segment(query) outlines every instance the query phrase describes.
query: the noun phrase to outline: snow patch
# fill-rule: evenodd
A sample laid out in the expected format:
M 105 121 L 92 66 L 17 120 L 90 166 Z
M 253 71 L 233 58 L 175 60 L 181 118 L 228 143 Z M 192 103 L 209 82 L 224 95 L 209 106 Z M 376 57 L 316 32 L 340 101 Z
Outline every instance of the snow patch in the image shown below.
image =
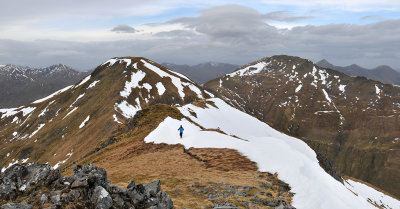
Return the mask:
M 45 126 L 44 122 L 43 124 L 39 124 L 38 128 L 29 136 L 29 138 L 33 137 L 39 130 Z
M 160 96 L 163 95 L 163 94 L 166 90 L 164 86 L 161 82 L 158 82 L 156 85 L 158 92 L 158 93 Z
M 99 80 L 95 80 L 97 81 L 93 81 L 87 88 L 88 89 L 95 87 L 95 85 L 99 82 L 101 81 Z
M 197 94 L 199 98 L 203 98 L 201 91 L 195 85 L 191 83 L 183 82 L 182 83 L 181 78 L 184 78 L 190 81 L 190 79 L 189 79 L 184 76 L 180 74 L 177 74 L 178 75 L 182 77 L 180 78 L 175 76 L 168 73 L 153 65 L 143 60 L 140 61 L 143 62 L 145 67 L 151 70 L 156 73 L 161 77 L 168 77 L 170 78 L 172 82 L 178 90 L 178 92 L 181 98 L 184 99 L 185 95 L 184 90 L 183 92 L 184 86 L 185 86 L 189 87 L 191 90 Z M 172 72 L 168 70 L 168 71 L 172 73 Z M 177 73 L 173 72 L 174 73 L 176 74 Z
M 211 97 L 215 97 L 215 95 L 210 92 L 209 92 L 206 90 L 203 91 Z
M 144 83 L 143 86 L 145 88 L 150 92 L 150 91 L 152 88 L 152 86 L 150 84 L 146 83 Z
M 57 91 L 50 95 L 44 98 L 34 101 L 33 104 L 40 103 L 49 99 L 68 90 L 72 88 L 73 86 L 74 85 L 69 85 L 71 86 L 68 86 L 62 89 Z
M 120 124 L 122 124 L 122 122 L 120 122 L 115 114 L 113 114 L 114 121 Z
M 53 167 L 53 169 L 57 169 L 61 164 L 63 164 L 69 160 L 73 153 L 73 150 L 71 150 L 70 153 L 66 154 L 66 158 L 67 157 L 65 160 L 57 162 Z
M 249 66 L 245 68 L 226 75 L 232 77 L 237 76 L 252 75 L 260 73 L 269 63 L 264 62 L 260 62 L 254 65 Z
M 375 88 L 378 99 L 382 98 L 380 97 L 381 93 L 381 89 L 376 85 L 375 84 Z
M 341 85 L 343 84 L 339 85 L 339 87 L 338 87 L 341 92 L 344 93 L 345 93 L 345 89 L 346 85 Z
M 76 98 L 76 100 L 69 106 L 72 107 L 73 107 L 74 104 L 86 94 L 84 93 L 80 95 Z
M 111 59 L 102 64 L 101 66 L 105 65 L 108 66 L 113 66 L 116 62 L 120 63 L 122 62 L 126 62 L 126 67 L 128 67 L 131 63 L 131 59 L 124 59 L 115 58 Z M 137 67 L 135 66 L 134 66 L 135 68 Z
M 90 114 L 80 125 L 79 127 L 80 129 L 84 127 L 86 125 L 90 118 Z
M 300 91 L 302 87 L 302 84 L 300 84 L 295 90 L 296 93 Z
M 135 115 L 137 111 L 141 110 L 140 103 L 139 104 L 134 106 L 130 104 L 126 101 L 123 101 L 119 104 L 115 104 L 115 107 L 116 111 L 120 110 L 122 115 L 127 118 L 131 118 Z
M 22 110 L 23 116 L 25 116 L 29 114 L 35 110 L 37 108 L 35 107 L 27 107 L 20 110 L 21 112 Z
M 139 87 L 139 83 L 146 75 L 146 73 L 140 70 L 139 70 L 135 73 L 136 72 L 132 72 L 131 77 L 131 81 L 126 81 L 125 85 L 124 90 L 120 92 L 120 95 L 125 98 L 126 98 L 131 94 L 132 90 L 132 88 L 136 88 Z
M 77 107 L 75 107 L 75 108 L 71 110 L 71 111 L 67 113 L 68 114 L 64 116 L 62 120 L 63 120 L 71 114 L 76 110 L 79 108 Z
M 322 89 L 323 92 L 327 101 L 330 103 L 332 103 L 332 101 L 328 94 L 325 90 L 326 89 Z
M 82 85 L 88 81 L 91 77 L 91 75 L 90 75 L 85 78 L 76 86 L 74 87 L 76 88 Z
M 16 160 L 14 158 L 9 164 L 7 167 L 3 167 L 1 170 L 2 173 L 7 169 L 14 165 L 19 163 L 19 160 L 14 161 Z
M 2 113 L 1 119 L 11 116 L 12 116 L 18 113 L 20 111 L 16 111 L 17 108 L 9 108 L 7 109 L 0 109 L 0 113 Z
M 107 61 L 100 66 L 104 66 L 103 65 L 111 66 L 115 64 L 115 62 L 120 61 L 117 59 L 111 59 Z

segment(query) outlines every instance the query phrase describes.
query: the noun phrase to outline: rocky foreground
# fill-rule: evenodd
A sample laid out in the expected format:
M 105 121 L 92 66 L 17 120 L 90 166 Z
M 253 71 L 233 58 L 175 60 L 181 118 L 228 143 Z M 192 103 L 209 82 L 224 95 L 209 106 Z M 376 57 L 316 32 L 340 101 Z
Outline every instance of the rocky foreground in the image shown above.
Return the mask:
M 2 209 L 15 208 L 94 208 L 98 209 L 111 208 L 136 208 L 169 209 L 173 208 L 173 202 L 167 192 L 161 191 L 160 185 L 160 181 L 155 181 L 145 185 L 141 184 L 136 185 L 133 179 L 125 190 L 115 185 L 111 185 L 109 180 L 107 180 L 107 174 L 105 169 L 94 166 L 90 164 L 87 166 L 77 165 L 74 169 L 72 177 L 62 177 L 60 170 L 54 170 L 49 164 L 31 163 L 26 164 L 16 164 L 6 170 L 0 177 L 0 203 Z

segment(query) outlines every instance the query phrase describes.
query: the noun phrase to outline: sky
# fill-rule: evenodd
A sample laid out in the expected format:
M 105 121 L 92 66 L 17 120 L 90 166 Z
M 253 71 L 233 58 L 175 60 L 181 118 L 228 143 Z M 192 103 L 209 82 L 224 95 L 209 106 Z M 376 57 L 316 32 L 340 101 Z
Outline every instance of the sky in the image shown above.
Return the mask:
M 195 64 L 211 61 L 243 65 L 264 57 L 283 54 L 299 56 L 316 62 L 324 58 L 336 65 L 345 66 L 354 63 L 364 67 L 371 68 L 381 65 L 388 65 L 400 71 L 400 0 L 394 0 L 245 0 L 148 0 L 144 1 L 134 0 L 87 0 L 83 1 L 73 0 L 64 1 L 50 0 L 24 0 L 12 1 L 0 0 L 0 64 L 15 64 L 36 67 L 44 67 L 54 64 L 63 63 L 79 70 L 92 69 L 112 57 L 129 56 L 146 57 L 160 63 L 169 62 L 180 64 Z

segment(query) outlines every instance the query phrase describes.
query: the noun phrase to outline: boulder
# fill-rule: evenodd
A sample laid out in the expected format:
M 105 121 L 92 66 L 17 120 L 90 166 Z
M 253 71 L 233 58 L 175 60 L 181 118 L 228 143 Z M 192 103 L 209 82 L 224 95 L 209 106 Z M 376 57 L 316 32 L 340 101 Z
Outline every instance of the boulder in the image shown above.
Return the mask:
M 159 180 L 155 181 L 149 183 L 144 186 L 146 193 L 149 197 L 155 197 L 158 192 L 160 192 L 161 188 L 161 184 Z
M 159 206 L 163 209 L 172 209 L 173 207 L 173 202 L 171 198 L 167 192 L 162 192 L 161 190 L 159 197 L 160 197 L 160 201 Z
M 86 208 L 107 209 L 112 207 L 123 208 L 131 208 L 140 209 L 148 208 L 169 209 L 173 209 L 173 203 L 171 198 L 167 192 L 161 191 L 161 182 L 157 181 L 151 182 L 145 185 L 142 184 L 136 185 L 133 179 L 125 190 L 115 185 L 110 185 L 110 181 L 107 178 L 106 170 L 92 165 L 81 165 L 75 166 L 72 177 L 62 177 L 59 170 L 55 170 L 47 164 L 33 163 L 31 164 L 15 165 L 5 171 L 0 177 L 0 205 L 5 204 L 0 208 L 42 208 L 50 203 L 54 204 L 46 208 L 63 208 L 67 207 L 76 208 Z M 18 203 L 8 203 L 18 199 L 21 199 L 34 205 L 29 205 Z M 40 195 L 31 195 L 36 193 Z
M 28 204 L 16 203 L 10 203 L 6 204 L 0 207 L 2 209 L 32 209 L 32 206 Z
M 111 197 L 109 193 L 102 187 L 100 186 L 96 186 L 93 192 L 91 199 L 92 204 L 96 206 L 94 207 L 97 209 L 107 209 L 111 208 L 113 202 Z

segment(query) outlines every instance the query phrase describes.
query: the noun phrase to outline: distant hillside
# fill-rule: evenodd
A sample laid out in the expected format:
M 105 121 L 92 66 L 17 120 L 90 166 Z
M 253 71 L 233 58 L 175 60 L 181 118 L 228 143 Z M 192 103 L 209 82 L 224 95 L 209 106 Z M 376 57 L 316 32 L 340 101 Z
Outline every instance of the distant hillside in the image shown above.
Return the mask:
M 15 107 L 30 103 L 35 100 L 46 96 L 58 90 L 75 83 L 90 73 L 88 72 L 79 72 L 63 64 L 54 65 L 44 68 L 35 68 L 25 67 L 9 64 L 7 65 L 0 65 L 0 108 L 11 107 Z
M 233 106 L 267 123 L 276 129 L 304 141 L 317 152 L 321 153 L 333 162 L 333 166 L 340 174 L 357 178 L 379 187 L 399 197 L 400 193 L 400 151 L 399 139 L 400 133 L 400 88 L 392 85 L 360 77 L 351 77 L 335 70 L 320 68 L 310 61 L 302 58 L 289 56 L 275 56 L 263 58 L 240 68 L 236 71 L 208 82 L 203 86 Z
M 391 84 L 400 85 L 400 72 L 399 72 L 388 66 L 384 65 L 382 65 L 372 69 L 367 69 L 362 67 L 355 64 L 350 65 L 344 67 L 336 66 L 328 62 L 328 61 L 324 59 L 316 63 L 319 67 L 327 68 L 339 71 L 351 76 L 361 76 L 374 80 L 380 81 L 384 83 Z
M 240 66 L 225 63 L 205 62 L 207 63 L 203 63 L 195 65 L 190 66 L 188 65 L 179 65 L 171 63 L 164 63 L 162 64 L 170 69 L 186 75 L 192 79 L 198 84 L 202 84 L 210 80 L 224 75 L 228 73 L 232 72 Z

